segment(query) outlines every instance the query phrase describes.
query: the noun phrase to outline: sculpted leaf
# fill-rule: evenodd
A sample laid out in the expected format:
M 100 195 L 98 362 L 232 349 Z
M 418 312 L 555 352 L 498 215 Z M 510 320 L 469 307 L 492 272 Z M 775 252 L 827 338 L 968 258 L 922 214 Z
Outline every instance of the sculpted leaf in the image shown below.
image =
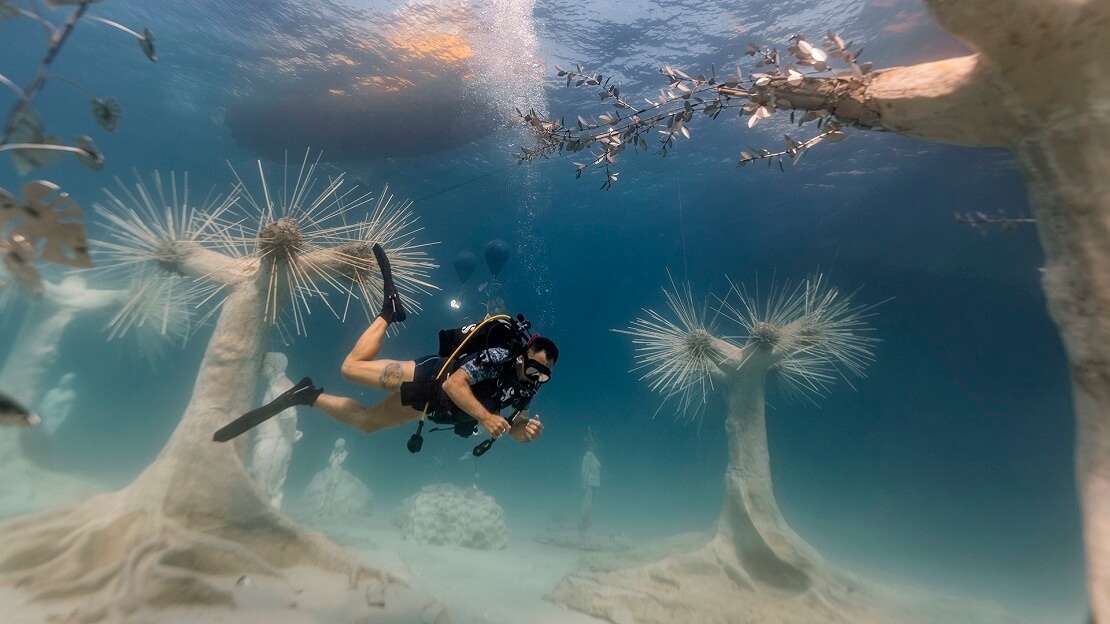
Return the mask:
M 26 182 L 22 190 L 25 202 L 21 202 L 8 192 L 0 193 L 0 228 L 12 222 L 17 223 L 8 236 L 23 238 L 36 249 L 42 243 L 42 259 L 48 262 L 79 268 L 88 268 L 92 266 L 88 251 L 86 232 L 83 224 L 75 220 L 81 218 L 84 213 L 74 200 L 56 185 L 47 181 L 38 180 Z

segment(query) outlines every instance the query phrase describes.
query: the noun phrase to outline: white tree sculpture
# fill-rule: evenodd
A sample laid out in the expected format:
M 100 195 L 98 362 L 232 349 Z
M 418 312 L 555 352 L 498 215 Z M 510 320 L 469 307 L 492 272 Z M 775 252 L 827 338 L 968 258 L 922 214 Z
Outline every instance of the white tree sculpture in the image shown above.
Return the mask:
M 132 192 L 122 185 L 124 200 L 109 192 L 109 203 L 96 208 L 109 229 L 102 261 L 112 266 L 160 270 L 194 281 L 208 300 L 222 294 L 215 327 L 197 376 L 192 397 L 173 435 L 155 461 L 128 487 L 67 508 L 0 523 L 0 582 L 22 589 L 21 621 L 42 622 L 61 614 L 80 622 L 159 621 L 162 608 L 191 605 L 244 610 L 253 605 L 298 604 L 299 621 L 366 621 L 388 613 L 424 610 L 425 621 L 446 622 L 449 618 L 431 599 L 399 581 L 399 576 L 366 566 L 321 535 L 306 531 L 271 507 L 243 467 L 244 444 L 213 443 L 212 432 L 252 407 L 267 341 L 282 309 L 291 301 L 293 323 L 302 331 L 307 305 L 330 295 L 379 302 L 381 285 L 370 247 L 376 241 L 388 250 L 399 282 L 410 289 L 424 288 L 428 262 L 421 246 L 413 243 L 414 217 L 406 205 L 385 197 L 366 210 L 370 197 L 344 189 L 343 175 L 317 185 L 316 166 L 306 157 L 297 176 L 279 186 L 268 184 L 259 162 L 262 183 L 257 197 L 237 186 L 232 199 L 203 214 L 172 186 L 168 201 L 156 174 L 154 193 L 140 181 Z M 248 574 L 252 593 L 268 597 L 237 606 L 236 593 Z M 241 191 L 247 214 L 233 216 Z
M 711 390 L 723 389 L 727 407 L 726 433 L 730 460 L 725 476 L 725 501 L 713 537 L 701 548 L 672 554 L 655 562 L 575 573 L 563 580 L 553 593 L 555 600 L 612 621 L 721 623 L 743 621 L 799 624 L 818 622 L 887 623 L 948 622 L 958 612 L 962 622 L 1002 621 L 997 614 L 984 614 L 979 608 L 913 592 L 887 589 L 835 568 L 789 527 L 779 510 L 773 493 L 765 418 L 765 386 L 771 377 L 777 378 L 788 393 L 811 397 L 821 395 L 838 379 L 861 375 L 873 358 L 867 321 L 870 309 L 828 285 L 819 274 L 799 284 L 775 286 L 762 302 L 735 285 L 722 301 L 721 311 L 741 326 L 746 336 L 738 341 L 718 337 L 686 287 L 666 291 L 670 316 L 650 310 L 622 333 L 633 335 L 638 361 L 653 389 L 676 401 L 680 418 L 700 418 Z

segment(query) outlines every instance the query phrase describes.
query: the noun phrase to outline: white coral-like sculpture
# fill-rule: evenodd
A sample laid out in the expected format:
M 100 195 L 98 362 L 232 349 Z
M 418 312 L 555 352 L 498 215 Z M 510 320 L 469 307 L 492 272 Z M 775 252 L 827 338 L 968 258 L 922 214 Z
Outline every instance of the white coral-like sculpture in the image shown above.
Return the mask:
M 453 545 L 482 550 L 503 550 L 508 544 L 509 533 L 501 506 L 491 497 L 475 487 L 465 489 L 449 484 L 427 485 L 419 492 L 405 499 L 394 521 L 401 528 L 406 539 L 419 543 Z

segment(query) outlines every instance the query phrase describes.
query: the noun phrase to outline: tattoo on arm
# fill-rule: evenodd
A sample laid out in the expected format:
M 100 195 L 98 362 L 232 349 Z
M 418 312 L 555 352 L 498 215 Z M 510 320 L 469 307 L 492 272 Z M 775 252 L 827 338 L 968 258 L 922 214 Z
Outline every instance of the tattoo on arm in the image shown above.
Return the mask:
M 403 369 L 401 363 L 390 363 L 384 367 L 379 378 L 379 384 L 383 389 L 390 390 L 398 390 L 403 380 Z

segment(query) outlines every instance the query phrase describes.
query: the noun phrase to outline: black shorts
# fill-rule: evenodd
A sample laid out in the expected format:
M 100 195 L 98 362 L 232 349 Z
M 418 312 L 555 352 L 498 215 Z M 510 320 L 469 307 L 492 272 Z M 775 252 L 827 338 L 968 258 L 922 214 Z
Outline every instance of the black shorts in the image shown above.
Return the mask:
M 454 405 L 442 387 L 443 379 L 436 379 L 447 358 L 431 355 L 415 360 L 414 378 L 412 382 L 401 383 L 400 394 L 402 404 L 410 406 L 415 410 L 426 414 L 428 419 L 439 425 L 451 425 L 455 427 L 455 434 L 468 438 L 476 432 L 477 421 Z
M 402 383 L 400 389 L 401 401 L 403 405 L 407 405 L 420 412 L 427 410 L 429 417 L 441 411 L 450 411 L 451 404 L 442 389 L 442 379 L 437 381 L 436 377 L 447 360 L 435 354 L 415 359 L 414 377 L 411 382 Z
M 442 358 L 437 355 L 431 355 L 415 360 L 414 382 L 425 382 L 434 380 L 447 358 Z

